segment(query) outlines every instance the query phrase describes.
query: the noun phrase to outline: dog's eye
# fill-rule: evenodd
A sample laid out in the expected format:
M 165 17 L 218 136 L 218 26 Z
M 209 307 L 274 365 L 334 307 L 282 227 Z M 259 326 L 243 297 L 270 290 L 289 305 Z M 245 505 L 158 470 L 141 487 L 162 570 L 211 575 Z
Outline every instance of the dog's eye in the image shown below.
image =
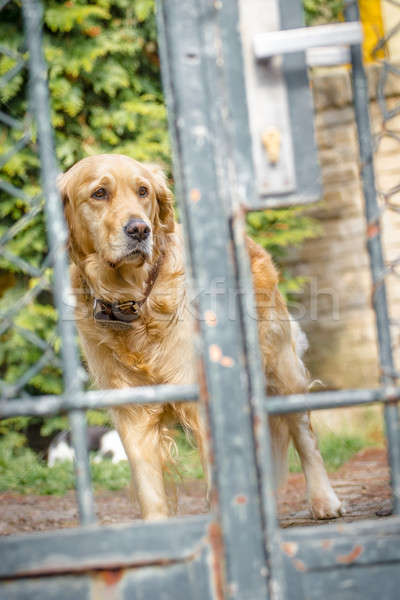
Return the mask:
M 145 186 L 143 185 L 139 187 L 138 191 L 138 195 L 143 198 L 147 196 L 149 192 L 148 188 Z
M 92 198 L 99 199 L 106 199 L 108 196 L 107 191 L 105 188 L 101 187 L 101 188 L 96 189 L 94 193 L 93 191 Z

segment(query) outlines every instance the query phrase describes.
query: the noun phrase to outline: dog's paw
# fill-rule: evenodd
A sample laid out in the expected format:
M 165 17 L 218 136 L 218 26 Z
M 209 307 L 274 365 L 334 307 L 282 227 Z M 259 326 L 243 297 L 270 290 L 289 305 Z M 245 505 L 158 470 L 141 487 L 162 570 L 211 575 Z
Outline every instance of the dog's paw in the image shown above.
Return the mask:
M 334 491 L 330 489 L 329 493 L 321 494 L 313 496 L 310 501 L 312 514 L 313 518 L 317 520 L 338 518 L 346 513 L 342 502 L 337 497 Z

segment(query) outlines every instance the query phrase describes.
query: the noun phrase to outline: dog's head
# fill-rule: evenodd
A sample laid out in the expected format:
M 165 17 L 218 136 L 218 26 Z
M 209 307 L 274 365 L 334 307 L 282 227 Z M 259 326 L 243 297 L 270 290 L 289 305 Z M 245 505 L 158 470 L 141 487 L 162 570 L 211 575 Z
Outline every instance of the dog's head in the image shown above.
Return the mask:
M 94 253 L 103 259 L 109 266 L 116 267 L 129 262 L 136 266 L 140 266 L 147 261 L 151 261 L 154 243 L 164 234 L 174 231 L 174 218 L 172 198 L 161 169 L 154 165 L 144 165 L 126 156 L 107 154 L 84 158 L 59 177 L 58 182 L 65 209 L 65 214 L 70 233 L 70 248 L 72 260 L 79 261 Z

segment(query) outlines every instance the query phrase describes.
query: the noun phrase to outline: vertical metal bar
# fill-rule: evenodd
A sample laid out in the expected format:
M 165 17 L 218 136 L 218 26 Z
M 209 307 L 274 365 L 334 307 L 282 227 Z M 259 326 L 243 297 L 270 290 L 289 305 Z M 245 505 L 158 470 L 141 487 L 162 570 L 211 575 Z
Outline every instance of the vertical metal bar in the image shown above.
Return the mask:
M 164 85 L 175 152 L 175 173 L 179 187 L 183 220 L 188 234 L 199 310 L 199 322 L 202 334 L 201 354 L 205 370 L 207 389 L 201 384 L 202 401 L 206 403 L 211 425 L 215 489 L 213 507 L 218 514 L 218 522 L 213 522 L 209 540 L 216 540 L 216 553 L 221 542 L 224 556 L 219 556 L 219 566 L 224 568 L 220 597 L 244 600 L 264 600 L 268 598 L 266 558 L 264 545 L 262 512 L 259 499 L 252 416 L 249 405 L 249 379 L 245 369 L 246 359 L 239 304 L 236 291 L 235 259 L 232 250 L 232 234 L 227 217 L 226 204 L 232 181 L 229 175 L 234 167 L 223 137 L 225 118 L 221 121 L 225 101 L 219 94 L 220 75 L 217 67 L 221 60 L 217 50 L 222 42 L 216 23 L 216 12 L 222 3 L 212 3 L 195 0 L 158 0 L 159 37 Z M 218 282 L 222 282 L 222 289 L 217 290 Z M 221 525 L 222 538 L 217 534 Z
M 285 597 L 285 580 L 280 549 L 280 531 L 278 527 L 276 511 L 276 498 L 273 479 L 273 467 L 267 414 L 264 406 L 266 383 L 260 354 L 257 324 L 250 316 L 255 310 L 251 272 L 245 240 L 245 215 L 243 207 L 257 205 L 258 192 L 255 185 L 256 181 L 252 159 L 250 130 L 246 97 L 238 5 L 237 0 L 223 3 L 217 13 L 218 24 L 222 41 L 220 63 L 223 67 L 222 84 L 218 91 L 225 105 L 220 120 L 223 124 L 225 148 L 220 151 L 233 156 L 233 166 L 229 171 L 228 178 L 222 182 L 222 191 L 226 196 L 227 215 L 232 225 L 232 233 L 236 266 L 236 287 L 239 292 L 241 326 L 243 330 L 245 349 L 244 357 L 249 380 L 249 399 L 252 415 L 259 489 L 263 512 L 264 533 L 267 556 L 269 590 L 272 597 L 277 600 Z
M 269 592 L 274 600 L 283 600 L 286 596 L 285 578 L 281 552 L 281 537 L 277 519 L 276 504 L 276 497 L 273 478 L 273 463 L 270 440 L 268 416 L 264 406 L 266 383 L 260 356 L 258 332 L 254 322 L 250 317 L 249 313 L 254 314 L 255 309 L 252 288 L 252 282 L 250 266 L 246 248 L 243 242 L 245 234 L 243 213 L 238 211 L 233 200 L 233 208 L 236 213 L 233 217 L 233 235 L 235 243 L 235 254 L 237 262 L 237 286 L 239 290 L 246 290 L 246 303 L 241 302 L 241 316 L 246 348 L 246 358 L 250 389 L 249 395 L 252 412 L 253 428 L 255 443 L 255 453 L 259 478 L 259 491 L 263 512 L 265 544 L 267 555 Z
M 49 244 L 54 263 L 54 292 L 58 315 L 58 325 L 62 343 L 62 355 L 65 395 L 72 396 L 82 389 L 80 375 L 81 370 L 76 347 L 76 331 L 68 310 L 71 295 L 66 248 L 67 237 L 61 202 L 56 185 L 58 171 L 51 124 L 51 115 L 47 83 L 47 71 L 42 49 L 42 25 L 43 9 L 40 0 L 24 0 L 22 4 L 27 48 L 29 52 L 30 98 L 31 109 L 36 121 L 38 133 L 42 185 L 46 200 L 45 207 Z M 96 521 L 86 441 L 86 421 L 84 412 L 76 410 L 69 415 L 76 460 L 77 493 L 81 522 L 87 525 Z
M 373 158 L 373 147 L 369 115 L 369 104 L 368 85 L 362 59 L 362 51 L 361 46 L 351 46 L 352 70 L 352 80 L 355 112 L 358 134 L 362 182 L 365 201 L 365 211 L 367 223 L 367 245 L 370 261 L 373 285 L 373 301 L 377 330 L 380 362 L 382 374 L 382 384 L 387 385 L 393 384 L 394 366 L 385 281 L 384 276 L 385 271 L 380 230 L 380 211 L 378 203 L 375 182 Z M 397 402 L 386 404 L 384 410 L 393 497 L 393 509 L 395 513 L 399 513 L 400 507 L 400 429 L 399 412 Z M 346 20 L 351 21 L 359 20 L 359 12 L 357 2 L 349 2 L 345 10 Z

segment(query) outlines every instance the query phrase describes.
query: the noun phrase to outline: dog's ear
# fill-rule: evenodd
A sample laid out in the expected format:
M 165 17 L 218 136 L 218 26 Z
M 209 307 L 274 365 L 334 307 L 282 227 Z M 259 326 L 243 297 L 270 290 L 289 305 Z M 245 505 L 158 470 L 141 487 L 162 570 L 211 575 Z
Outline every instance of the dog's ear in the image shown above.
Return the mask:
M 170 190 L 168 186 L 166 177 L 161 167 L 155 164 L 146 164 L 145 166 L 151 173 L 157 199 L 159 211 L 159 218 L 160 224 L 163 230 L 168 233 L 172 233 L 175 228 L 175 222 L 173 200 L 172 192 Z
M 59 190 L 64 210 L 64 214 L 68 230 L 68 249 L 71 259 L 75 262 L 79 258 L 81 253 L 78 251 L 75 240 L 74 231 L 73 212 L 69 195 L 68 184 L 70 179 L 69 174 L 69 170 L 66 173 L 58 175 L 57 180 L 57 186 Z
M 58 189 L 60 193 L 62 204 L 63 202 L 64 210 L 69 200 L 67 190 L 67 180 L 66 173 L 62 173 L 57 176 L 57 180 L 56 181 Z
M 68 172 L 58 175 L 57 180 L 57 186 L 59 190 L 64 210 L 64 214 L 68 227 L 70 235 L 73 227 L 72 220 L 72 216 L 71 205 L 68 190 L 69 174 L 69 170 Z

